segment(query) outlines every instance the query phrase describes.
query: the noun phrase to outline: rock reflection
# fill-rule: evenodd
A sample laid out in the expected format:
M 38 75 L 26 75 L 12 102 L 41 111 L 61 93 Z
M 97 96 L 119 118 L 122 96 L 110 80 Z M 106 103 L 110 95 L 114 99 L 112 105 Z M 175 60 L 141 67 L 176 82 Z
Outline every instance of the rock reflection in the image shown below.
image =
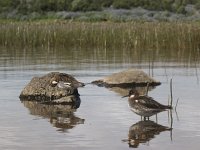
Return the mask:
M 140 143 L 145 143 L 149 141 L 154 138 L 155 138 L 155 135 L 157 135 L 164 131 L 171 131 L 172 129 L 172 128 L 164 126 L 158 124 L 153 121 L 148 120 L 146 121 L 140 121 L 135 124 L 132 125 L 129 129 L 128 141 L 129 147 L 137 148 L 138 147 Z
M 67 132 L 69 128 L 70 129 L 74 128 L 76 125 L 80 124 L 84 124 L 84 119 L 82 119 L 76 116 L 75 115 L 74 113 L 80 105 L 80 101 L 77 101 L 77 103 L 75 103 L 68 105 L 52 105 L 42 104 L 36 101 L 22 101 L 25 107 L 29 109 L 31 115 L 40 116 L 44 118 L 48 118 L 50 123 L 55 127 L 58 128 L 58 131 Z
M 122 96 L 127 95 L 131 89 L 136 89 L 139 93 L 141 95 L 146 95 L 147 92 L 152 90 L 156 87 L 154 86 L 149 86 L 147 90 L 147 87 L 137 86 L 133 86 L 135 87 L 127 87 L 127 88 L 113 87 L 108 89 L 119 94 Z

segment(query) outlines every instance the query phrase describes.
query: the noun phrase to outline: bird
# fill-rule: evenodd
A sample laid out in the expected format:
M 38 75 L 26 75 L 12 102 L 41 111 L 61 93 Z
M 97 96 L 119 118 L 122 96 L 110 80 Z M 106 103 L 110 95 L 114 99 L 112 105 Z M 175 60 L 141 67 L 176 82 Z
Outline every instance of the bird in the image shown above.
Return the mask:
M 80 87 L 84 87 L 86 85 L 83 83 L 78 81 L 72 76 L 68 74 L 62 73 L 55 73 L 51 79 L 50 80 L 50 86 L 53 87 L 57 87 L 62 90 L 66 91 L 66 95 L 76 95 L 80 96 L 78 92 L 78 88 Z
M 50 83 L 50 85 L 53 87 L 58 86 L 60 88 L 68 88 L 70 87 L 77 88 L 85 86 L 85 84 L 76 80 L 73 76 L 69 75 L 70 74 L 58 73 L 60 74 L 56 74 L 51 78 Z
M 168 105 L 165 105 L 161 104 L 153 99 L 153 98 L 146 95 L 139 95 L 138 91 L 134 89 L 131 89 L 128 95 L 122 97 L 129 97 L 128 99 L 130 108 L 133 112 L 141 116 L 141 118 L 144 117 L 144 120 L 148 119 L 149 121 L 149 116 L 150 117 L 154 115 L 163 111 L 164 111 L 172 109 L 172 106 Z
M 59 81 L 58 82 L 54 80 L 55 81 L 52 81 L 53 86 L 54 84 L 54 88 L 56 86 L 61 89 L 66 91 L 67 93 L 67 95 L 72 95 L 70 94 L 75 95 L 81 96 L 80 95 L 78 92 L 77 86 L 76 88 L 72 83 L 67 82 Z
M 58 82 L 54 80 L 55 81 L 52 81 L 53 86 L 54 85 L 56 85 L 60 88 L 63 89 L 67 88 L 71 88 L 72 86 L 72 84 L 68 82 L 58 81 Z

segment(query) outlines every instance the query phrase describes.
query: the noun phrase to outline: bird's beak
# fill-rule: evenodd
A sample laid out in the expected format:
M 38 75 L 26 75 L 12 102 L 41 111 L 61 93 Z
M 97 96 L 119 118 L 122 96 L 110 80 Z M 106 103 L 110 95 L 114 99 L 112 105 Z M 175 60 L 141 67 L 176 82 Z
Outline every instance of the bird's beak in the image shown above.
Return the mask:
M 129 97 L 129 95 L 124 95 L 126 96 L 122 96 L 121 98 Z
M 81 82 L 79 82 L 74 86 L 77 88 L 86 86 L 85 85 L 85 84 Z
M 79 85 L 80 87 L 84 87 L 85 85 L 85 83 L 80 82 Z

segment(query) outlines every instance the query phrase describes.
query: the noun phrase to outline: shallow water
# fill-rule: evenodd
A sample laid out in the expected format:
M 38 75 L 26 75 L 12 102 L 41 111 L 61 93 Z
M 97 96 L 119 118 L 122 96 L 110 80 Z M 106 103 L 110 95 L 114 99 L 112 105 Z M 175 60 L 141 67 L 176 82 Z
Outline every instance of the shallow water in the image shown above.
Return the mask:
M 60 51 L 58 55 L 48 55 L 34 51 L 31 53 L 24 50 L 20 51 L 1 49 L 0 64 L 0 89 L 1 93 L 0 102 L 0 118 L 1 122 L 0 127 L 0 149 L 14 149 L 18 150 L 33 149 L 40 149 L 44 150 L 55 149 L 111 149 L 129 149 L 133 144 L 140 149 L 184 149 L 198 149 L 200 145 L 200 114 L 199 110 L 200 106 L 199 97 L 200 97 L 199 72 L 199 63 L 192 63 L 186 58 L 180 61 L 174 58 L 170 58 L 163 62 L 161 56 L 156 54 L 160 61 L 151 61 L 144 59 L 132 61 L 130 56 L 127 61 L 126 56 L 117 55 L 113 58 L 101 56 L 96 53 L 89 57 L 80 57 L 85 51 L 73 52 L 74 55 L 67 55 L 67 52 Z M 173 78 L 173 90 L 174 106 L 178 98 L 177 114 L 173 109 L 172 114 L 173 119 L 172 126 L 173 130 L 159 131 L 158 129 L 150 134 L 141 134 L 144 139 L 142 143 L 130 141 L 133 127 L 140 121 L 140 117 L 129 110 L 127 99 L 122 99 L 120 94 L 105 88 L 94 86 L 89 84 L 83 88 L 78 89 L 81 96 L 81 104 L 79 108 L 75 110 L 58 113 L 50 113 L 45 107 L 32 104 L 25 104 L 21 103 L 18 97 L 24 86 L 30 81 L 33 76 L 40 76 L 53 71 L 65 72 L 73 75 L 80 81 L 87 83 L 103 77 L 112 73 L 127 69 L 128 68 L 138 68 L 153 76 L 156 79 L 162 82 L 162 84 L 149 92 L 148 94 L 163 104 L 167 104 L 170 93 L 170 79 Z M 168 112 L 161 112 L 157 117 L 153 116 L 151 120 L 162 126 L 171 127 L 171 121 Z M 55 54 L 55 51 L 49 50 L 47 54 Z M 62 110 L 61 107 L 56 109 Z

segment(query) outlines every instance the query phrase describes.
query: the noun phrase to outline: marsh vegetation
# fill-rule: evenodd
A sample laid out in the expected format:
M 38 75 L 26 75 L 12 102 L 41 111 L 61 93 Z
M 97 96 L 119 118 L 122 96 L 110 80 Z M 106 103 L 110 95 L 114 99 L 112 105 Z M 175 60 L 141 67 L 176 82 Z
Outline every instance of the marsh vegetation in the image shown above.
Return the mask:
M 199 61 L 200 35 L 200 28 L 198 22 L 187 23 L 175 22 L 171 23 L 165 22 L 95 22 L 75 22 L 55 20 L 53 21 L 39 21 L 29 22 L 25 21 L 21 22 L 13 21 L 2 21 L 0 25 L 0 41 L 1 51 L 6 50 L 10 55 L 24 57 L 38 57 L 38 55 L 42 55 L 50 59 L 54 57 L 58 58 L 63 57 L 67 59 L 78 59 L 80 58 L 93 61 L 100 60 L 104 60 L 107 62 L 139 62 L 143 60 L 147 61 L 148 60 L 152 62 L 159 61 L 173 61 L 186 62 L 186 64 L 195 63 Z
M 199 49 L 200 34 L 200 30 L 199 23 L 186 23 L 148 22 L 124 22 L 126 23 L 104 22 L 89 23 L 87 22 L 76 22 L 62 21 L 56 20 L 54 21 L 47 21 L 25 22 L 16 22 L 2 21 L 0 25 L 0 46 L 13 47 L 61 47 L 65 48 L 70 47 L 81 47 L 86 48 L 90 47 L 97 48 L 121 48 L 144 49 L 172 49 L 176 50 L 193 49 Z

